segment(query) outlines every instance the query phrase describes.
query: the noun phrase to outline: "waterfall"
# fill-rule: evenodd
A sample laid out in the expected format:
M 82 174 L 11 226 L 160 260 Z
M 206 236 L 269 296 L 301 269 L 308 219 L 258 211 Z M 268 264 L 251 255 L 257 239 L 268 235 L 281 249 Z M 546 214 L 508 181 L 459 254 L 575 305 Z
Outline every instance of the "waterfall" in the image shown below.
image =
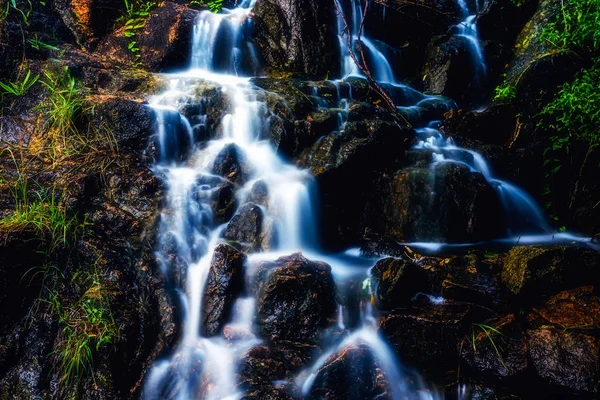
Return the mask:
M 214 249 L 221 242 L 225 225 L 217 221 L 210 204 L 213 193 L 228 180 L 213 173 L 213 164 L 222 150 L 233 144 L 243 153 L 248 166 L 248 178 L 239 184 L 236 193 L 238 203 L 243 204 L 248 199 L 254 184 L 260 181 L 268 188 L 268 202 L 259 207 L 274 230 L 274 239 L 266 253 L 250 255 L 247 262 L 250 266 L 261 260 L 271 260 L 282 254 L 301 251 L 308 257 L 330 263 L 337 286 L 362 279 L 375 260 L 362 257 L 355 249 L 338 255 L 324 254 L 320 251 L 316 210 L 318 202 L 311 175 L 282 159 L 267 140 L 262 139 L 270 117 L 267 107 L 248 77 L 257 73 L 257 60 L 251 44 L 246 38 L 253 2 L 246 0 L 237 8 L 217 14 L 202 11 L 194 27 L 190 69 L 169 76 L 171 84 L 167 90 L 151 99 L 150 104 L 156 113 L 158 158 L 153 170 L 164 178 L 166 186 L 165 203 L 160 222 L 157 255 L 161 269 L 173 287 L 180 293 L 183 312 L 182 338 L 170 355 L 154 364 L 145 382 L 144 399 L 235 399 L 244 397 L 236 383 L 235 365 L 249 349 L 261 342 L 251 334 L 229 341 L 220 337 L 206 337 L 201 334 L 203 298 Z M 392 386 L 394 398 L 414 397 L 437 398 L 435 391 L 413 393 L 427 387 L 412 375 L 417 384 L 407 387 L 406 371 L 376 332 L 376 316 L 371 303 L 364 301 L 359 312 L 360 320 L 356 327 L 346 321 L 342 304 L 338 305 L 337 329 L 342 331 L 312 366 L 299 373 L 296 383 L 304 395 L 308 394 L 318 371 L 329 357 L 347 345 L 359 343 L 368 347 Z M 513 185 L 494 178 L 485 160 L 476 152 L 457 147 L 433 126 L 417 130 L 420 140 L 416 148 L 434 150 L 436 162 L 460 162 L 484 176 L 498 192 L 514 225 L 509 233 L 514 236 L 523 228 L 542 235 L 549 229 L 540 210 L 529 196 Z M 230 107 L 219 123 L 219 137 L 198 146 L 194 141 L 194 127 L 177 110 L 183 100 L 196 98 L 198 88 L 207 82 L 220 88 Z M 370 56 L 375 79 L 393 84 L 395 80 L 390 63 L 369 38 L 363 36 L 360 41 Z M 229 326 L 251 332 L 256 305 L 252 296 L 237 299 Z M 350 85 L 347 99 L 340 93 L 346 90 L 342 81 L 335 81 L 339 111 L 339 129 L 343 128 L 348 112 L 348 98 L 353 98 Z M 341 21 L 338 21 L 345 77 L 360 75 L 349 56 L 346 42 L 341 36 Z M 356 42 L 362 9 L 358 1 L 351 0 L 351 39 Z M 461 34 L 472 39 L 482 61 L 473 18 L 467 17 Z M 416 104 L 430 99 L 420 94 L 414 96 Z M 327 107 L 328 102 L 318 102 L 319 107 Z M 517 225 L 527 219 L 526 228 Z M 412 104 L 398 109 L 411 109 Z M 319 96 L 316 86 L 313 95 Z

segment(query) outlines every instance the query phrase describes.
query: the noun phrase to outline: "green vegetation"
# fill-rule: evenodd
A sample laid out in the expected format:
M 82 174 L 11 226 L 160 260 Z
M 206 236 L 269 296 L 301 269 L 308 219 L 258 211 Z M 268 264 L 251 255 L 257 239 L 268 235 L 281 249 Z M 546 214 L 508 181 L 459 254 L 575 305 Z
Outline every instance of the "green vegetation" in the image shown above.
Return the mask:
M 28 24 L 30 15 L 32 10 L 32 4 L 30 0 L 26 0 L 29 6 L 28 9 L 23 9 L 18 6 L 16 0 L 9 0 L 6 5 L 6 7 L 2 15 L 2 19 L 6 19 L 10 13 L 11 10 L 13 10 L 19 14 L 22 21 L 26 24 Z
M 65 67 L 58 72 L 45 72 L 45 77 L 42 82 L 47 90 L 47 95 L 43 101 L 37 108 L 41 113 L 44 121 L 43 126 L 43 134 L 40 140 L 39 147 L 47 153 L 55 163 L 66 158 L 72 159 L 76 158 L 83 162 L 88 162 L 93 159 L 102 169 L 114 161 L 114 157 L 118 150 L 116 142 L 110 130 L 107 126 L 90 124 L 82 115 L 94 115 L 94 107 L 87 106 L 85 97 L 87 93 Z
M 503 77 L 504 80 L 502 84 L 496 87 L 494 91 L 494 98 L 493 96 L 494 101 L 501 103 L 504 102 L 509 102 L 513 100 L 516 96 L 516 87 L 511 83 L 505 80 L 506 78 L 506 74 L 504 74 Z
M 590 53 L 600 49 L 600 13 L 597 12 L 600 8 L 600 0 L 573 0 L 562 3 L 561 13 L 556 16 L 554 20 L 545 25 L 540 35 L 541 39 L 562 52 L 569 52 L 582 56 L 586 53 Z
M 192 0 L 189 5 L 192 5 L 207 6 L 211 12 L 216 13 L 218 13 L 222 10 L 223 6 L 223 0 L 207 0 L 209 1 L 201 0 Z
M 54 352 L 56 359 L 55 365 L 59 374 L 59 382 L 62 393 L 72 393 L 77 391 L 79 381 L 85 373 L 92 371 L 94 353 L 99 350 L 101 346 L 113 343 L 119 336 L 119 331 L 112 314 L 105 287 L 101 283 L 99 273 L 95 265 L 90 273 L 85 269 L 79 269 L 71 281 L 71 286 L 87 288 L 80 299 L 70 305 L 64 305 L 57 291 L 51 291 L 48 297 L 44 302 L 48 304 L 52 312 L 56 316 L 61 327 L 59 341 Z
M 579 179 L 583 174 L 590 156 L 600 146 L 600 63 L 597 62 L 593 67 L 581 70 L 572 82 L 568 82 L 563 85 L 552 101 L 543 107 L 540 113 L 541 118 L 538 125 L 547 129 L 551 132 L 544 152 L 547 182 L 543 194 L 546 198 L 551 195 L 553 178 L 560 170 L 565 162 L 580 162 L 575 167 L 579 171 L 574 183 L 570 196 L 572 204 L 579 190 Z M 584 147 L 584 156 L 575 158 L 571 157 L 575 149 Z M 546 209 L 551 210 L 554 203 L 550 200 L 545 203 Z M 552 215 L 553 219 L 557 220 L 558 216 Z
M 546 209 L 551 212 L 551 218 L 558 220 L 553 211 L 552 184 L 555 176 L 566 163 L 578 170 L 570 195 L 569 207 L 571 207 L 579 191 L 579 179 L 583 174 L 591 154 L 597 149 L 600 142 L 600 62 L 594 61 L 592 66 L 583 69 L 577 73 L 573 80 L 562 85 L 552 101 L 540 108 L 538 127 L 550 131 L 545 151 L 546 183 L 543 195 L 548 199 L 545 204 Z M 569 54 L 574 58 L 584 60 L 588 59 L 597 60 L 600 50 L 600 0 L 577 0 L 563 3 L 561 12 L 543 28 L 540 38 L 558 53 Z M 577 157 L 577 153 L 583 154 Z
M 15 82 L 9 82 L 5 83 L 0 80 L 0 88 L 2 91 L 2 96 L 8 95 L 12 96 L 19 97 L 23 96 L 39 79 L 39 75 L 34 76 L 36 77 L 31 77 L 31 71 L 27 69 L 27 72 L 23 80 Z
M 146 21 L 149 16 L 150 11 L 159 4 L 153 1 L 135 0 L 132 1 L 124 0 L 126 12 L 122 17 L 117 20 L 117 23 L 124 24 L 124 33 L 125 37 L 132 39 L 128 45 L 128 49 L 133 55 L 135 60 L 135 64 L 139 66 L 141 57 L 139 52 L 140 50 L 137 45 L 137 41 L 133 40 L 139 30 L 141 30 L 145 25 Z
M 485 324 L 477 323 L 473 323 L 472 330 L 472 337 L 471 339 L 474 352 L 477 353 L 476 339 L 475 328 L 479 328 L 485 335 L 491 344 L 495 351 L 501 364 L 507 369 L 508 369 L 504 362 L 499 348 L 493 338 L 491 332 L 501 336 L 505 336 L 500 331 L 493 327 Z

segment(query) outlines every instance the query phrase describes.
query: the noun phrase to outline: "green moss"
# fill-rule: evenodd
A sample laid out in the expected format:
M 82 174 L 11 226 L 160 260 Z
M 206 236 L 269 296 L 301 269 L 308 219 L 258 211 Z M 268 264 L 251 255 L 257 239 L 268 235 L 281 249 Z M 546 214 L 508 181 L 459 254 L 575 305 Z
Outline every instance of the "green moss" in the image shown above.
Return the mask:
M 516 88 L 514 84 L 505 80 L 499 85 L 499 86 L 495 88 L 494 92 L 494 96 L 493 100 L 497 103 L 504 103 L 509 102 L 515 99 L 516 95 Z M 506 79 L 506 74 L 504 74 L 503 78 Z

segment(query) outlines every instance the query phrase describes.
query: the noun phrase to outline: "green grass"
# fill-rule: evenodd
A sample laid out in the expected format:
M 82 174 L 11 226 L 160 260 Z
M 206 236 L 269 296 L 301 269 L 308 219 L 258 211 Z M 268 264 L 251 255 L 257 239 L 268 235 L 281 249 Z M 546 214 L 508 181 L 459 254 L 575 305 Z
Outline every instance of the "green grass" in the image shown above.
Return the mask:
M 85 102 L 83 91 L 78 87 L 77 82 L 70 74 L 65 67 L 61 72 L 57 73 L 46 71 L 42 83 L 46 88 L 48 93 L 44 101 L 37 109 L 42 111 L 44 119 L 44 130 L 48 136 L 54 156 L 63 151 L 68 151 L 69 147 L 68 139 L 72 137 L 79 137 L 78 130 L 75 124 L 75 119 L 83 110 Z
M 505 364 L 502 357 L 500 350 L 492 336 L 492 332 L 503 337 L 505 335 L 492 326 L 480 323 L 473 323 L 472 330 L 472 337 L 471 339 L 474 353 L 477 353 L 477 350 L 475 328 L 479 328 L 485 335 L 491 344 L 494 349 L 499 360 L 502 365 L 508 370 L 508 368 Z
M 25 76 L 22 80 L 14 82 L 4 82 L 0 81 L 0 87 L 3 96 L 8 95 L 16 97 L 20 97 L 24 95 L 39 79 L 39 75 L 32 77 L 30 69 L 27 72 Z
M 80 381 L 87 374 L 92 372 L 95 353 L 100 350 L 102 346 L 114 343 L 120 336 L 119 330 L 114 320 L 105 288 L 102 284 L 96 265 L 91 272 L 82 267 L 75 276 L 78 281 L 87 282 L 87 288 L 81 298 L 69 305 L 63 304 L 63 300 L 57 291 L 51 291 L 46 302 L 57 319 L 60 326 L 60 333 L 54 354 L 55 358 L 55 367 L 59 377 L 60 390 L 63 394 L 76 392 Z
M 11 232 L 19 231 L 32 230 L 42 239 L 47 242 L 47 250 L 53 251 L 59 248 L 68 246 L 70 238 L 79 225 L 76 217 L 68 217 L 66 208 L 61 202 L 61 197 L 51 193 L 40 190 L 34 194 L 37 198 L 32 201 L 27 200 L 28 194 L 23 194 L 21 188 L 15 189 L 16 207 L 12 214 L 0 219 L 0 230 Z

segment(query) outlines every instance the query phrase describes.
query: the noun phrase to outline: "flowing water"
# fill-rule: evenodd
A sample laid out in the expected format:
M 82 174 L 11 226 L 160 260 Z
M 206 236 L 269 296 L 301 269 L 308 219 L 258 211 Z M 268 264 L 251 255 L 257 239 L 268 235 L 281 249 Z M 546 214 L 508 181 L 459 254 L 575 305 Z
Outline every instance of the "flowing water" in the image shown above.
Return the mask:
M 148 376 L 143 393 L 144 399 L 236 399 L 244 395 L 236 385 L 236 364 L 247 350 L 262 341 L 251 333 L 256 300 L 250 297 L 238 298 L 229 328 L 246 333 L 228 341 L 222 337 L 206 337 L 202 335 L 201 318 L 203 293 L 215 247 L 222 241 L 221 236 L 227 221 L 218 221 L 210 205 L 213 195 L 227 180 L 212 173 L 215 160 L 221 151 L 233 143 L 246 158 L 249 166 L 248 179 L 236 192 L 239 204 L 246 202 L 255 183 L 261 180 L 268 188 L 268 204 L 262 207 L 267 225 L 272 227 L 273 236 L 272 245 L 249 257 L 247 273 L 252 274 L 258 263 L 301 250 L 307 258 L 330 263 L 338 287 L 347 287 L 350 282 L 362 284 L 375 260 L 364 258 L 354 248 L 338 256 L 320 252 L 315 212 L 318 201 L 311 176 L 280 158 L 265 136 L 270 118 L 263 91 L 254 86 L 249 79 L 261 69 L 254 49 L 246 37 L 251 21 L 252 2 L 246 0 L 238 8 L 215 15 L 206 11 L 201 14 L 194 28 L 190 70 L 169 75 L 169 89 L 149 101 L 157 116 L 159 159 L 154 168 L 156 174 L 164 177 L 167 188 L 156 253 L 163 272 L 181 298 L 183 327 L 181 339 L 176 348 L 165 358 L 156 362 Z M 376 332 L 376 312 L 368 301 L 360 303 L 359 310 L 350 310 L 340 304 L 336 329 L 341 332 L 309 368 L 299 373 L 294 382 L 304 396 L 308 394 L 318 371 L 328 357 L 349 344 L 360 344 L 368 347 L 391 383 L 393 398 L 436 398 L 441 396 L 430 389 L 400 363 Z M 451 140 L 443 137 L 436 123 L 417 129 L 419 140 L 417 149 L 432 150 L 435 162 L 458 162 L 483 175 L 498 192 L 512 224 L 505 240 L 512 240 L 525 232 L 545 238 L 550 230 L 536 204 L 526 193 L 509 183 L 494 178 L 485 160 L 478 153 L 455 146 Z M 178 111 L 186 104 L 204 105 L 203 90 L 218 88 L 226 97 L 230 108 L 219 123 L 220 136 L 199 146 L 196 137 L 206 130 L 207 118 L 203 117 L 190 121 Z M 361 41 L 370 54 L 376 79 L 402 87 L 396 83 L 390 64 L 371 41 L 363 36 Z M 341 35 L 341 22 L 338 20 L 343 60 L 342 77 L 361 75 L 347 55 L 349 47 Z M 462 34 L 472 40 L 477 58 L 483 62 L 473 18 L 467 17 Z M 339 129 L 343 128 L 349 100 L 340 95 L 344 82 L 334 81 L 338 89 Z M 351 37 L 357 41 L 361 4 L 352 1 Z M 404 111 L 432 98 L 414 92 L 415 104 L 401 107 Z M 407 385 L 404 377 L 411 373 L 413 385 Z M 351 322 L 350 312 L 360 316 L 357 321 Z M 420 245 L 434 247 L 442 244 L 425 243 Z

